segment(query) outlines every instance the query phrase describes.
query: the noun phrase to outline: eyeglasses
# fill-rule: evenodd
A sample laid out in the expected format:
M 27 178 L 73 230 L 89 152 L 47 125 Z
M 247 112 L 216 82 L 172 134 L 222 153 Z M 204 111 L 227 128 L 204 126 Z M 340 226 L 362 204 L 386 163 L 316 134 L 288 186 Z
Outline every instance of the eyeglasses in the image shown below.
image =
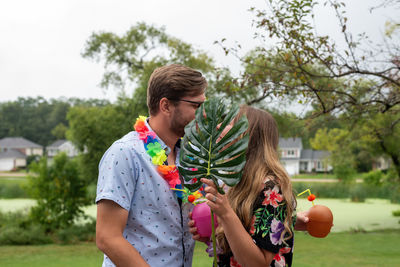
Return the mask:
M 205 102 L 194 101 L 182 99 L 168 99 L 174 101 L 179 101 L 186 102 L 197 105 L 196 108 L 198 108 Z

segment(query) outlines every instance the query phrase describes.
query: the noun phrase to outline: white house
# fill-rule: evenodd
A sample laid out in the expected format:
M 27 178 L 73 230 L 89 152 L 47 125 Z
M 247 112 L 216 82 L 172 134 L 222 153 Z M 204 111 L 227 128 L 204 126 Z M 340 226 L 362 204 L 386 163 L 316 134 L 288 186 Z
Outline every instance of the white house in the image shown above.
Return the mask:
M 13 170 L 19 167 L 26 167 L 26 157 L 32 155 L 43 156 L 43 147 L 33 142 L 22 137 L 6 137 L 1 139 L 0 140 L 0 171 L 8 171 Z
M 4 152 L 0 152 L 0 171 L 9 171 L 14 170 L 20 167 L 25 167 L 26 165 L 26 155 L 25 155 L 17 150 L 12 149 Z
M 297 137 L 295 138 L 280 138 L 279 141 L 280 158 L 281 162 L 284 166 L 289 175 L 295 175 L 301 172 L 324 172 L 332 170 L 332 167 L 327 164 L 327 159 L 329 156 L 329 151 L 322 151 L 307 149 L 303 149 L 302 139 Z
M 302 139 L 297 137 L 295 138 L 279 138 L 279 142 L 280 156 L 281 162 L 284 166 L 288 174 L 291 175 L 299 174 L 300 170 L 300 159 L 302 148 L 303 148 L 302 143 Z
M 66 153 L 68 157 L 73 157 L 77 156 L 79 152 L 77 148 L 73 145 L 73 143 L 67 140 L 58 140 L 46 147 L 47 155 L 50 158 L 54 157 L 56 155 L 61 152 L 65 152 Z

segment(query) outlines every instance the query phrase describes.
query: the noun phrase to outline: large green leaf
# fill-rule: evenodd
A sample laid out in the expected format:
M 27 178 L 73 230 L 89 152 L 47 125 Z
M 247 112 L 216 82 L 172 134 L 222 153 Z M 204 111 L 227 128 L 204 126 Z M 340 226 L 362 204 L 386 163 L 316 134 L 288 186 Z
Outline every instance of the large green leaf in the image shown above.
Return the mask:
M 195 119 L 188 124 L 185 128 L 185 135 L 181 147 L 179 172 L 187 183 L 196 177 L 198 181 L 192 184 L 185 184 L 186 187 L 192 191 L 198 190 L 201 186 L 200 178 L 204 178 L 211 179 L 217 187 L 218 191 L 222 194 L 225 192 L 218 186 L 218 179 L 222 181 L 229 186 L 234 186 L 240 181 L 243 169 L 246 159 L 245 154 L 248 144 L 248 136 L 244 134 L 248 127 L 247 117 L 243 116 L 233 126 L 217 143 L 217 141 L 225 127 L 235 118 L 239 111 L 239 107 L 235 107 L 226 113 L 226 107 L 223 102 L 216 99 L 211 99 L 203 104 L 196 112 Z

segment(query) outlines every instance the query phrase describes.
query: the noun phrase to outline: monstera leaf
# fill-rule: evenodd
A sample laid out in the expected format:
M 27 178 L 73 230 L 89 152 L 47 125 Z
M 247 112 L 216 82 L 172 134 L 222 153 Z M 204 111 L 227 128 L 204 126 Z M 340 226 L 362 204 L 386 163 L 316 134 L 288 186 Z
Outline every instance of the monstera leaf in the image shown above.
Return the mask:
M 242 134 L 247 130 L 248 126 L 247 118 L 243 115 L 222 138 L 220 136 L 224 129 L 238 114 L 239 108 L 235 107 L 226 113 L 226 107 L 221 100 L 212 99 L 204 103 L 196 112 L 195 120 L 191 121 L 185 128 L 185 135 L 181 144 L 180 161 L 179 172 L 187 183 L 196 177 L 198 181 L 194 183 L 185 185 L 189 190 L 194 191 L 200 188 L 202 184 L 199 178 L 207 178 L 212 180 L 221 194 L 225 194 L 218 184 L 218 179 L 223 181 L 227 186 L 234 186 L 240 181 L 243 169 L 246 159 L 245 153 L 248 145 L 248 136 Z

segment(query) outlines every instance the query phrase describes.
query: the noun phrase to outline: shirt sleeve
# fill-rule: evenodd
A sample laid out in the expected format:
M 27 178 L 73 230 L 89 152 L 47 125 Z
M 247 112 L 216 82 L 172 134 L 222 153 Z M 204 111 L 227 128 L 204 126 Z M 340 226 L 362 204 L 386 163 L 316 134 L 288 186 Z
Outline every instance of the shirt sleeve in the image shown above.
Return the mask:
M 125 143 L 115 142 L 104 154 L 99 164 L 99 172 L 97 190 L 96 203 L 103 199 L 112 200 L 123 208 L 129 211 L 130 209 L 133 193 L 135 189 L 137 181 L 137 166 L 135 166 L 135 161 L 132 153 L 128 148 L 123 145 Z
M 285 245 L 281 236 L 282 232 L 285 230 L 284 223 L 286 216 L 286 202 L 284 201 L 278 185 L 274 185 L 272 186 L 266 186 L 260 195 L 262 200 L 258 202 L 254 210 L 250 232 L 250 234 L 258 247 L 270 251 L 274 253 L 278 253 L 280 248 L 281 248 Z

